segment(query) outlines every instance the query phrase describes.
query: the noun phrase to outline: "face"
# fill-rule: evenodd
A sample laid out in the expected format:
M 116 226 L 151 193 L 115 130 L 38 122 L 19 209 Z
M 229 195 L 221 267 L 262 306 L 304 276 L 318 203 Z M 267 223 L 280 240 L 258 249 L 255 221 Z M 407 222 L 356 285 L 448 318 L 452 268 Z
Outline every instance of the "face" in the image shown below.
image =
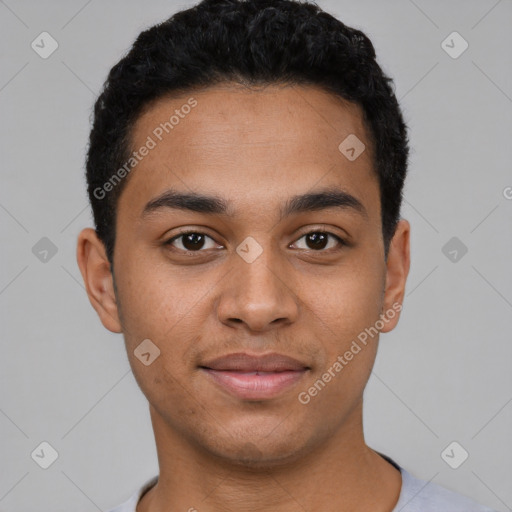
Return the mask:
M 378 333 L 392 330 L 398 320 L 408 268 L 408 223 L 401 220 L 386 262 L 384 255 L 378 182 L 373 167 L 371 147 L 359 107 L 313 87 L 269 87 L 257 91 L 226 84 L 179 97 L 160 99 L 145 110 L 134 127 L 132 149 L 152 146 L 133 169 L 118 202 L 114 264 L 116 296 L 102 247 L 90 229 L 80 235 L 78 257 L 91 300 L 106 328 L 123 334 L 134 375 L 150 403 L 154 424 L 208 452 L 234 461 L 251 457 L 251 448 L 264 460 L 290 460 L 334 437 L 345 434 L 360 423 L 362 395 L 376 356 Z M 161 126 L 174 115 L 172 128 Z M 349 135 L 352 143 L 338 148 Z

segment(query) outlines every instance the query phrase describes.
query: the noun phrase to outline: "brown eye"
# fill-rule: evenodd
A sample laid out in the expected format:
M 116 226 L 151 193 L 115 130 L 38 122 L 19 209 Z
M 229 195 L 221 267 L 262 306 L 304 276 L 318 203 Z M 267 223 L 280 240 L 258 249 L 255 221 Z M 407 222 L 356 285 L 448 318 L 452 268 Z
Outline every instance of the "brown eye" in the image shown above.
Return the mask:
M 335 234 L 322 231 L 313 231 L 302 236 L 299 240 L 304 239 L 305 241 L 306 247 L 299 247 L 299 248 L 308 250 L 319 251 L 326 249 L 336 248 L 336 245 L 341 246 L 345 245 L 344 241 Z M 335 240 L 330 243 L 330 238 Z
M 215 248 L 216 246 L 212 238 L 203 233 L 195 232 L 189 232 L 187 233 L 183 233 L 172 238 L 164 244 L 168 245 L 179 250 L 191 252 L 198 252 L 202 249 L 206 249 Z M 209 241 L 213 242 L 208 246 Z

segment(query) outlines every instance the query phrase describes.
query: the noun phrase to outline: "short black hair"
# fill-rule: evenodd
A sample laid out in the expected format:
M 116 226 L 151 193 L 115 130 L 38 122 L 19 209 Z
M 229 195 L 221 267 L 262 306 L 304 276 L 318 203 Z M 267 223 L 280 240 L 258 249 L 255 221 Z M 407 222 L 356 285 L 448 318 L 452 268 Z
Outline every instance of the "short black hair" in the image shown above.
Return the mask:
M 192 7 L 178 12 L 168 19 L 140 33 L 130 50 L 110 71 L 94 107 L 93 124 L 90 134 L 86 166 L 88 190 L 98 237 L 104 244 L 107 256 L 112 268 L 115 242 L 116 208 L 119 197 L 129 177 L 126 172 L 117 174 L 119 183 L 104 187 L 130 158 L 132 129 L 139 116 L 150 103 L 163 97 L 229 82 L 257 87 L 274 84 L 313 85 L 360 106 L 373 151 L 374 167 L 380 187 L 382 230 L 386 259 L 389 246 L 399 220 L 403 186 L 407 170 L 408 147 L 407 130 L 393 88 L 393 82 L 378 65 L 374 48 L 370 40 L 362 31 L 349 27 L 311 2 L 296 0 L 204 0 Z

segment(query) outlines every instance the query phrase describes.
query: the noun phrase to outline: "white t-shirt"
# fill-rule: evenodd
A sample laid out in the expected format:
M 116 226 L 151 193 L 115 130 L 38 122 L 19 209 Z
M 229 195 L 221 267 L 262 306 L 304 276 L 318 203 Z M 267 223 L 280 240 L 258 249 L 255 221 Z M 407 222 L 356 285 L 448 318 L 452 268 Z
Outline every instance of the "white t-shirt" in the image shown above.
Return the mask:
M 390 457 L 384 457 L 401 471 L 402 483 L 401 490 L 398 501 L 392 512 L 497 512 L 492 509 L 479 504 L 467 497 L 444 488 L 434 483 L 421 480 L 416 478 L 389 458 Z M 146 482 L 137 492 L 132 495 L 130 499 L 121 505 L 108 512 L 136 512 L 136 508 L 137 504 L 144 493 L 156 484 L 158 477 L 157 475 Z

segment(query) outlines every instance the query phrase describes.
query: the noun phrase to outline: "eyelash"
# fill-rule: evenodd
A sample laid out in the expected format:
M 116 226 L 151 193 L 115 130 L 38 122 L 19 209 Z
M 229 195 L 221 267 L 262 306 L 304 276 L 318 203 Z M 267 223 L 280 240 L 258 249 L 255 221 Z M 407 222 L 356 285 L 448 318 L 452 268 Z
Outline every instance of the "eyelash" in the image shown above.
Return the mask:
M 175 250 L 184 254 L 197 254 L 201 252 L 205 252 L 207 250 L 201 249 L 195 251 L 191 251 L 179 249 L 172 247 L 172 243 L 176 240 L 189 234 L 198 234 L 203 235 L 213 240 L 214 239 L 205 233 L 195 230 L 189 230 L 176 235 L 163 243 L 164 246 L 168 246 Z M 333 250 L 339 250 L 343 247 L 348 245 L 344 239 L 337 235 L 331 232 L 325 230 L 319 229 L 315 229 L 306 233 L 305 233 L 298 238 L 297 241 L 307 236 L 307 235 L 319 233 L 331 236 L 338 242 L 339 246 L 338 248 Z M 309 249 L 301 249 L 315 253 L 319 253 L 332 251 L 333 247 L 329 249 L 323 249 L 319 250 Z

